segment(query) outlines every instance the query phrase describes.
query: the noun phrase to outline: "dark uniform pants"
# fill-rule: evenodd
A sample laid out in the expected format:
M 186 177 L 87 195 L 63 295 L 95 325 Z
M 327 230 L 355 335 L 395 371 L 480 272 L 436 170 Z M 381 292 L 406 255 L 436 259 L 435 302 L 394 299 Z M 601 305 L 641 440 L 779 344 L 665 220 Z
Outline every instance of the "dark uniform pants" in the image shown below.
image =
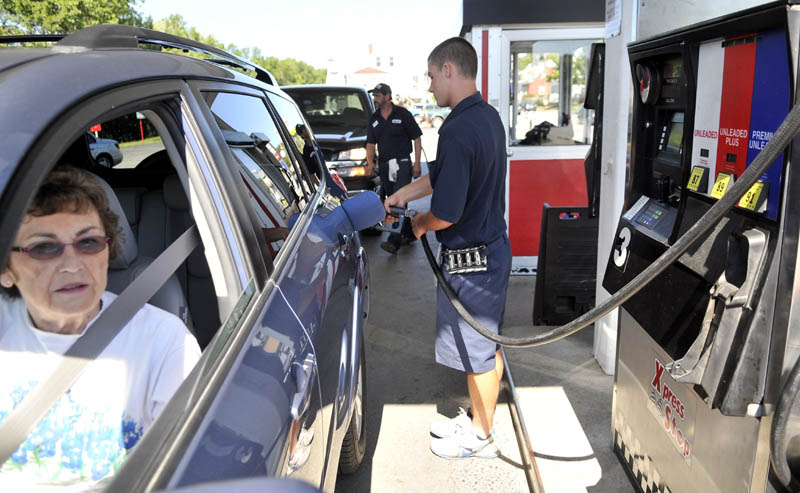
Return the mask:
M 406 158 L 402 159 L 398 159 L 398 168 L 396 181 L 392 182 L 389 179 L 389 166 L 388 161 L 379 161 L 378 165 L 381 184 L 385 192 L 387 197 L 399 189 L 411 182 L 412 176 L 412 164 L 410 159 Z M 388 241 L 398 247 L 400 246 L 402 237 L 413 237 L 411 225 L 411 220 L 405 218 L 399 222 L 393 223 L 391 227 L 400 231 L 399 233 L 393 233 L 389 235 Z M 402 228 L 399 224 L 402 223 Z

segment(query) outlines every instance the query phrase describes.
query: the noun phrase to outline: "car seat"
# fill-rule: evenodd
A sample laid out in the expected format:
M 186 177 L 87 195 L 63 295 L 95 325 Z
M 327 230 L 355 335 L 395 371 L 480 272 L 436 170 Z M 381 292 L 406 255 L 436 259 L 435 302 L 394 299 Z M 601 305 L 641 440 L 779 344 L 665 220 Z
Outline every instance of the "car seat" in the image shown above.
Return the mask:
M 362 123 L 366 124 L 367 120 L 364 113 L 361 109 L 353 107 L 345 107 L 341 113 L 341 117 L 349 124 L 357 124 Z
M 164 179 L 161 189 L 151 190 L 138 196 L 140 201 L 138 223 L 138 245 L 142 255 L 157 256 L 194 223 L 186 193 L 177 175 L 169 175 Z M 186 262 L 176 271 L 176 275 L 188 303 L 189 317 L 193 324 L 195 334 L 201 347 L 205 347 L 220 327 L 219 306 L 209 268 L 202 247 L 198 247 L 188 258 Z
M 115 193 L 106 181 L 96 175 L 94 177 L 105 190 L 111 210 L 118 215 L 118 227 L 122 233 L 120 254 L 114 259 L 109 261 L 107 290 L 116 294 L 121 293 L 155 258 L 140 255 L 137 242 L 123 209 Z M 192 329 L 189 317 L 188 304 L 177 277 L 173 274 L 153 296 L 149 301 L 150 304 L 163 309 L 179 317 L 190 330 Z

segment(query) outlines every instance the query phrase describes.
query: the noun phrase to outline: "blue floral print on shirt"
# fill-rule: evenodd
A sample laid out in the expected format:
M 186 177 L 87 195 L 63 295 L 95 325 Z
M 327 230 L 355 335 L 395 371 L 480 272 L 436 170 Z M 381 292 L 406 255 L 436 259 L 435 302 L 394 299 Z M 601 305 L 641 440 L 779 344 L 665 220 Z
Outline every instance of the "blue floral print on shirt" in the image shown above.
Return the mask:
M 89 408 L 86 404 L 77 401 L 67 392 L 40 422 L 0 471 L 21 471 L 26 474 L 31 474 L 33 482 L 44 481 L 51 483 L 81 481 L 99 481 L 118 469 L 128 452 L 142 438 L 142 426 L 126 415 L 114 419 L 110 409 Z M 0 407 L 11 405 L 10 409 L 0 409 L 0 423 L 4 420 L 37 382 L 30 382 L 26 385 L 16 386 L 7 399 L 0 400 Z

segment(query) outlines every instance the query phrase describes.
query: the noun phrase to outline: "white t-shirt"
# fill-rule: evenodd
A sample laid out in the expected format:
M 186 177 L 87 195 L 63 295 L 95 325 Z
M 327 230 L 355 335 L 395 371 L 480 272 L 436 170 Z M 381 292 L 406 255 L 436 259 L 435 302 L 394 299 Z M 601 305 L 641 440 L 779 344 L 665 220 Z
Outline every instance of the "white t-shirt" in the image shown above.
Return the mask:
M 0 490 L 10 491 L 7 487 L 67 485 L 82 489 L 108 476 L 118 469 L 127 454 L 150 426 L 200 357 L 200 350 L 196 340 L 176 316 L 149 304 L 142 307 L 96 359 L 90 363 L 69 391 L 62 397 L 0 470 Z M 66 351 L 81 335 L 67 335 L 45 332 L 33 327 L 23 300 L 1 297 L 0 302 L 0 422 L 4 420 L 38 382 L 47 377 Z M 106 291 L 102 297 L 102 311 L 114 301 L 116 295 Z

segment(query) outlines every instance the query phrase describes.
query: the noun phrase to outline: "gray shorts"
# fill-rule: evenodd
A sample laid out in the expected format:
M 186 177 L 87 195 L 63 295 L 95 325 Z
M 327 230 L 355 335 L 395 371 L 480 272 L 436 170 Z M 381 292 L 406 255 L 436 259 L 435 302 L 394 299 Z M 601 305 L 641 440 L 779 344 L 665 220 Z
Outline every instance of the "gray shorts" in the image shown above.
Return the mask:
M 500 334 L 502 329 L 507 290 L 511 266 L 511 252 L 509 240 L 505 234 L 499 239 L 494 241 L 487 246 L 488 268 L 486 272 L 453 275 L 443 272 L 444 276 L 468 312 L 485 327 L 495 333 Z M 456 311 L 440 286 L 437 290 L 437 330 L 435 347 L 436 361 L 445 366 L 470 373 L 485 373 L 495 368 L 495 354 L 499 346 L 476 332 Z

